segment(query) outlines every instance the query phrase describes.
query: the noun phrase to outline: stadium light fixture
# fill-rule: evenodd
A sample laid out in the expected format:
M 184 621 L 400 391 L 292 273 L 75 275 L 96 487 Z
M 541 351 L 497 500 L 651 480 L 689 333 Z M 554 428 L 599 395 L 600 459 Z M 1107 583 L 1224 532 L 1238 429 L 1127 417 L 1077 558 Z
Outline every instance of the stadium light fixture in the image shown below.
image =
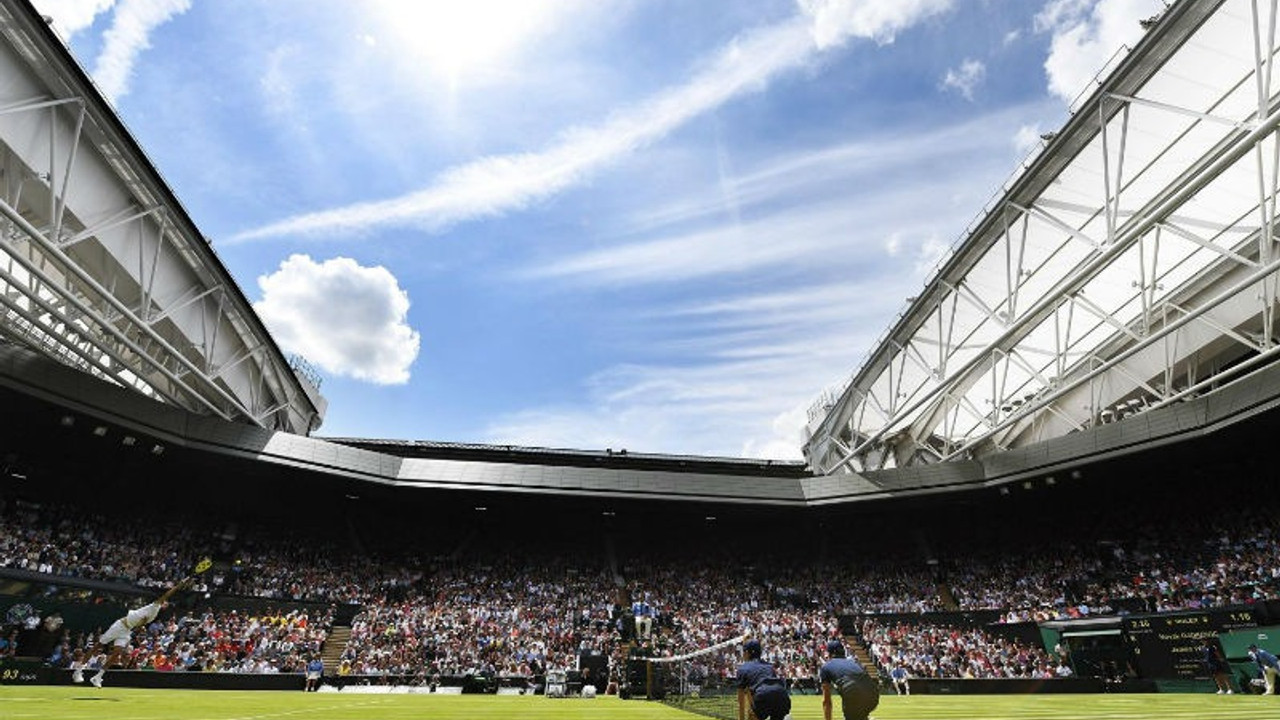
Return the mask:
M 476 506 L 475 505 L 474 510 L 479 512 L 483 512 L 488 510 L 487 506 Z
M 708 515 L 704 517 L 706 521 L 716 521 L 717 517 L 713 515 Z
M 136 444 L 137 440 L 134 436 L 124 436 L 122 439 L 122 444 L 125 446 L 133 446 Z
M 1010 491 L 1008 487 L 1007 486 L 1003 486 L 999 488 L 999 493 L 1002 495 L 1009 495 Z
M 108 430 L 107 426 L 103 425 L 98 425 L 93 430 L 93 435 L 100 437 L 103 437 L 107 434 Z
M 616 516 L 616 512 L 608 510 L 604 510 L 606 511 L 602 511 L 602 516 L 608 517 L 612 517 Z
M 75 420 L 74 416 L 70 415 L 65 415 L 60 418 L 60 425 L 63 427 L 70 427 L 74 426 Z
M 150 451 L 152 455 L 162 455 L 165 451 L 165 446 L 158 444 L 154 444 Z
M 1048 486 L 1052 486 L 1056 485 L 1056 480 L 1053 476 L 1049 476 L 1045 478 L 1045 484 Z

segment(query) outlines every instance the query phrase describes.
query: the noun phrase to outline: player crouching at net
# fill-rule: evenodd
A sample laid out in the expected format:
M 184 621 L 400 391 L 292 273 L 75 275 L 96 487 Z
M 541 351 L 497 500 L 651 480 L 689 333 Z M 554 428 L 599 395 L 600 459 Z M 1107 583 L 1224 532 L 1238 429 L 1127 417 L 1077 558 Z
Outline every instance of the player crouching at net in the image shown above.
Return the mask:
M 737 678 L 738 720 L 748 720 L 748 706 L 753 720 L 784 720 L 789 717 L 791 702 L 785 681 L 777 675 L 772 665 L 762 660 L 762 644 L 756 640 L 749 640 L 743 644 L 744 662 L 738 667 Z
M 843 717 L 847 720 L 868 720 L 870 712 L 879 705 L 879 690 L 876 683 L 859 663 L 847 657 L 845 649 L 841 642 L 833 639 L 827 643 L 827 651 L 830 659 L 820 668 L 819 678 L 822 688 L 823 720 L 832 720 L 832 689 L 841 697 Z
M 133 631 L 150 623 L 155 619 L 174 593 L 190 584 L 193 578 L 185 578 L 170 588 L 154 601 L 142 607 L 128 611 L 126 615 L 118 619 L 99 637 L 96 647 L 85 658 L 83 662 L 73 668 L 72 681 L 78 683 L 84 682 L 83 670 L 96 658 L 105 654 L 97 673 L 88 680 L 96 687 L 102 687 L 106 668 L 113 665 L 123 665 Z

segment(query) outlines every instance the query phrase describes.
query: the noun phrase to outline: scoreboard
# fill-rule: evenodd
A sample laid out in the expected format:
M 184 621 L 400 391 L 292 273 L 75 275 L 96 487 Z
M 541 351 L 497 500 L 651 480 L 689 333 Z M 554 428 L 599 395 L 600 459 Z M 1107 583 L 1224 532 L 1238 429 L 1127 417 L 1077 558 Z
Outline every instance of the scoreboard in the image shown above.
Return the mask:
M 1253 609 L 1232 611 L 1209 611 L 1126 618 L 1124 628 L 1133 653 L 1136 666 L 1141 676 L 1149 678 L 1183 678 L 1188 679 L 1207 676 L 1203 648 L 1207 637 L 1215 640 L 1221 632 L 1257 627 L 1258 623 Z

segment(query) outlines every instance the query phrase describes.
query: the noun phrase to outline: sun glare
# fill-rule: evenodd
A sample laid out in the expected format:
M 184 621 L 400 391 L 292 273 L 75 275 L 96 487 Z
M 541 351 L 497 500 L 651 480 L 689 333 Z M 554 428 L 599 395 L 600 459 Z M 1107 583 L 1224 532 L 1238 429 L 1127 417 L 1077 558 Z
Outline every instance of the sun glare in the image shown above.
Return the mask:
M 379 33 L 393 42 L 395 46 L 420 61 L 424 70 L 455 85 L 483 73 L 500 71 L 515 58 L 522 45 L 548 29 L 558 4 L 553 0 L 380 0 L 376 3 L 381 26 Z

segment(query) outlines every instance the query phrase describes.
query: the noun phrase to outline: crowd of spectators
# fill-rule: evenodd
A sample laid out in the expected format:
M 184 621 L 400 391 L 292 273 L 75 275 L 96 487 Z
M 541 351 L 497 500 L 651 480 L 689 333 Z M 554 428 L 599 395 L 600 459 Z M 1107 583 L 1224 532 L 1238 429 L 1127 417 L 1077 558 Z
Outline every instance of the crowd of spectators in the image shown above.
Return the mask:
M 648 556 L 626 565 L 626 598 L 643 600 L 654 609 L 654 629 L 650 638 L 640 637 L 640 654 L 656 657 L 686 656 L 744 634 L 761 639 L 765 659 L 775 665 L 781 675 L 791 679 L 812 678 L 823 658 L 825 642 L 838 635 L 833 608 L 818 601 L 819 590 L 791 577 L 787 563 L 773 558 L 756 559 L 757 564 L 746 568 L 709 553 L 695 560 L 673 554 L 656 562 Z M 711 678 L 729 679 L 740 661 L 739 648 L 732 646 L 721 652 L 710 653 L 691 662 L 695 673 Z
M 353 674 L 428 675 L 434 676 L 485 675 L 491 677 L 540 675 L 547 667 L 574 668 L 580 651 L 612 651 L 616 640 L 618 615 L 611 606 L 611 577 L 602 569 L 571 565 L 561 561 L 506 557 L 488 562 L 457 563 L 436 570 L 426 590 L 392 600 L 372 601 L 353 622 L 351 636 L 343 656 Z
M 0 526 L 0 567 L 20 569 L 51 575 L 124 582 L 145 587 L 168 585 L 183 577 L 197 559 L 200 545 L 191 527 L 178 524 L 114 523 L 104 516 L 68 507 L 51 509 L 29 505 L 11 511 Z
M 465 553 L 381 553 L 318 538 L 301 530 L 237 527 L 200 518 L 119 523 L 102 514 L 71 507 L 30 505 L 10 507 L 0 524 L 0 565 L 60 578 L 110 580 L 150 589 L 166 587 L 187 574 L 198 557 L 209 553 L 219 559 L 195 592 L 282 601 L 360 604 L 342 665 L 350 674 L 534 676 L 549 668 L 573 667 L 580 653 L 603 653 L 618 669 L 628 655 L 681 656 L 747 633 L 763 640 L 765 656 L 792 680 L 812 678 L 841 613 L 917 613 L 947 610 L 997 610 L 1004 623 L 1239 605 L 1280 596 L 1280 525 L 1265 513 L 1210 517 L 1166 529 L 1158 522 L 1134 522 L 1135 533 L 1052 537 L 994 549 L 958 542 L 956 554 L 938 553 L 933 564 L 891 548 L 850 558 L 800 557 L 783 542 L 776 552 L 760 551 L 747 563 L 710 541 L 695 554 L 682 547 L 643 546 L 605 555 L 531 543 L 524 553 L 494 546 Z M 130 662 L 139 667 L 267 672 L 296 670 L 324 641 L 328 621 L 210 611 L 160 619 L 140 635 Z M 879 661 L 907 664 L 915 676 L 1042 677 L 1061 674 L 1051 660 L 989 632 L 870 622 L 865 630 Z M 739 659 L 732 651 L 702 655 L 688 664 L 706 678 L 728 678 Z M 630 604 L 642 600 L 652 613 L 652 629 L 638 632 Z M 67 663 L 89 642 L 83 637 L 59 644 L 58 660 Z M 14 651 L 14 640 L 0 636 L 0 653 Z
M 192 671 L 257 673 L 300 672 L 310 658 L 319 655 L 332 623 L 332 609 L 314 618 L 304 609 L 268 609 L 260 613 L 207 609 L 199 612 L 188 611 L 162 615 L 136 633 L 125 660 L 125 669 L 148 669 L 160 671 Z M 96 640 L 103 627 L 90 632 L 66 633 L 49 658 L 56 667 L 70 667 L 76 661 L 87 662 L 91 668 L 101 659 L 94 657 Z
M 1001 609 L 1004 622 L 1029 622 L 1137 612 L 1161 612 L 1245 605 L 1280 596 L 1280 528 L 1273 519 L 1230 525 L 1215 526 L 1202 534 L 1173 533 L 1135 538 L 1126 543 L 1110 541 L 1087 548 L 1071 542 L 1025 549 L 1015 554 L 969 557 L 954 565 L 948 581 L 961 610 Z
M 862 637 L 875 662 L 884 670 L 903 666 L 910 677 L 995 679 L 1008 678 L 1042 679 L 1071 676 L 1072 671 L 1063 658 L 1055 658 L 1041 648 L 978 628 L 959 628 L 916 623 L 884 623 L 869 617 L 862 624 Z
M 197 517 L 122 523 L 103 514 L 65 505 L 28 505 L 15 507 L 0 525 L 0 568 L 12 568 L 65 577 L 121 582 L 144 588 L 166 588 L 186 576 L 201 557 L 214 556 L 221 560 L 192 588 L 197 591 L 285 601 L 311 601 L 354 605 L 391 594 L 416 582 L 422 575 L 402 558 L 384 563 L 338 543 L 310 535 L 264 527 L 247 530 Z

